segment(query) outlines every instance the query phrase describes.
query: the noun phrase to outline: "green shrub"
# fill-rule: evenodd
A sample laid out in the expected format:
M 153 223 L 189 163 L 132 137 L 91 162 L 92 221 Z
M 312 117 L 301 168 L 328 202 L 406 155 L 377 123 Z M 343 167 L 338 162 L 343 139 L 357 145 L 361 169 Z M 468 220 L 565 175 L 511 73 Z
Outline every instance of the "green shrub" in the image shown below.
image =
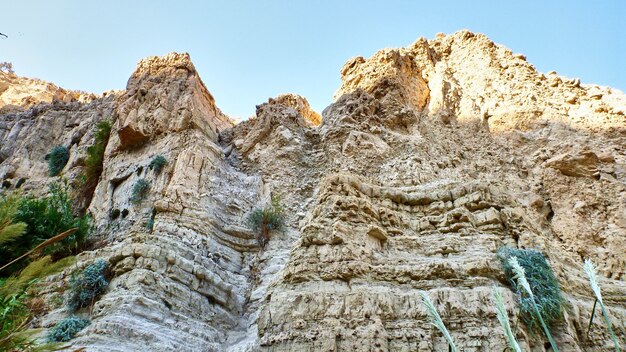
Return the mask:
M 283 210 L 279 198 L 273 196 L 271 205 L 264 208 L 257 208 L 253 210 L 248 219 L 249 224 L 256 233 L 259 244 L 264 248 L 269 240 L 269 236 L 272 231 L 279 231 L 283 229 L 284 225 L 284 219 Z
M 150 232 L 152 232 L 154 224 L 156 214 L 156 210 L 157 209 L 153 208 L 150 217 L 146 223 L 146 229 Z
M 71 340 L 75 335 L 91 323 L 89 320 L 80 318 L 75 316 L 71 316 L 60 321 L 49 331 L 47 338 L 48 342 L 63 342 Z
M 162 170 L 167 164 L 168 163 L 167 159 L 163 156 L 162 155 L 158 155 L 153 158 L 149 165 L 150 168 L 153 169 L 156 174 L 159 174 Z
M 78 309 L 92 305 L 96 298 L 105 290 L 108 285 L 105 275 L 107 264 L 105 260 L 99 259 L 96 262 L 88 266 L 78 275 L 74 274 L 70 280 L 70 287 L 68 299 L 66 304 L 70 310 L 75 311 Z
M 20 236 L 15 238 L 11 241 L 0 246 L 0 267 L 27 252 L 42 242 L 72 228 L 79 229 L 64 239 L 45 248 L 43 254 L 52 254 L 55 259 L 75 253 L 84 242 L 91 228 L 89 216 L 78 217 L 73 214 L 72 201 L 68 196 L 68 184 L 51 183 L 50 188 L 50 194 L 43 198 L 37 198 L 30 196 L 21 198 L 13 215 L 12 223 L 23 223 L 27 224 L 26 231 Z M 10 266 L 4 274 L 13 272 L 23 267 L 27 261 Z
M 497 255 L 504 267 L 505 274 L 515 291 L 519 293 L 520 307 L 521 315 L 525 323 L 531 330 L 540 331 L 541 326 L 539 317 L 543 319 L 548 327 L 552 327 L 562 319 L 562 309 L 564 301 L 562 297 L 559 284 L 552 270 L 543 255 L 535 250 L 516 249 L 503 247 L 498 250 Z M 540 317 L 535 313 L 533 298 L 523 292 L 520 292 L 510 259 L 516 257 L 521 267 L 524 269 L 527 280 L 533 293 Z
M 50 176 L 56 176 L 60 173 L 67 163 L 69 159 L 69 149 L 65 146 L 61 145 L 53 148 L 44 158 L 48 161 L 49 173 Z
M 145 199 L 148 194 L 150 187 L 150 183 L 146 180 L 143 178 L 141 178 L 134 184 L 131 195 L 130 200 L 133 204 L 138 204 L 144 199 Z
M 110 121 L 106 120 L 97 123 L 94 134 L 94 144 L 87 148 L 87 156 L 85 160 L 85 177 L 87 181 L 92 180 L 97 180 L 102 172 L 104 153 L 109 139 L 112 126 Z

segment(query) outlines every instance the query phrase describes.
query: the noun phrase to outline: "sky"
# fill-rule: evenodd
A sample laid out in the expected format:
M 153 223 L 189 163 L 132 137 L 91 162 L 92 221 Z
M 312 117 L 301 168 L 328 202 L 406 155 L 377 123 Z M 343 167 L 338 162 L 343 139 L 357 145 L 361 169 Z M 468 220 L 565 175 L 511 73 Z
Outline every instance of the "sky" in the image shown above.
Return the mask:
M 495 42 L 527 56 L 527 60 L 542 72 L 554 70 L 564 76 L 581 78 L 582 82 L 611 86 L 626 92 L 626 1 L 469 1 L 401 1 L 337 0 L 333 1 L 265 0 L 192 1 L 126 0 L 89 1 L 79 0 L 0 0 L 0 32 L 10 36 L 0 40 L 0 61 L 11 61 L 18 75 L 43 79 L 65 88 L 98 93 L 113 89 L 123 89 L 138 61 L 144 57 L 172 52 L 189 52 L 201 77 L 223 112 L 240 120 L 254 114 L 255 106 L 281 93 L 296 93 L 306 97 L 314 109 L 320 112 L 332 102 L 333 94 L 340 84 L 339 70 L 348 59 L 355 56 L 369 57 L 382 48 L 407 46 L 420 37 L 433 38 L 439 31 L 448 34 L 463 29 L 486 34 Z

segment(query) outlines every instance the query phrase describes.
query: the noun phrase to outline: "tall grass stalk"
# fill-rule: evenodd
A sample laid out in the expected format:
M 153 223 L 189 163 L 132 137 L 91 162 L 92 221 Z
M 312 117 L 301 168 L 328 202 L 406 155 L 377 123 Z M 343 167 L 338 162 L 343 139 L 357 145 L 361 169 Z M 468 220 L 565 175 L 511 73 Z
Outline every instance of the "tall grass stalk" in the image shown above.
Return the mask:
M 442 333 L 444 337 L 447 341 L 451 352 L 457 352 L 457 349 L 454 343 L 450 334 L 437 311 L 434 305 L 427 294 L 424 292 L 420 292 L 422 302 L 426 308 L 429 319 L 429 323 L 437 328 Z
M 24 222 L 13 223 L 13 218 L 18 208 L 21 198 L 14 194 L 7 196 L 0 196 L 0 247 L 6 243 L 12 242 L 22 236 L 26 230 L 27 226 Z
M 509 264 L 511 265 L 518 288 L 522 288 L 529 296 L 531 300 L 535 313 L 540 322 L 545 334 L 549 341 L 554 351 L 559 352 L 555 342 L 552 337 L 547 326 L 544 321 L 542 317 L 538 306 L 535 300 L 535 298 L 530 286 L 527 280 L 524 268 L 519 264 L 517 257 L 511 257 L 509 260 Z
M 517 342 L 510 326 L 507 312 L 505 307 L 503 298 L 501 293 L 496 287 L 492 287 L 492 293 L 493 299 L 496 306 L 497 317 L 503 329 L 505 336 L 510 347 L 513 351 L 518 352 L 522 352 L 521 348 Z
M 587 258 L 584 263 L 583 268 L 589 279 L 590 285 L 595 295 L 596 300 L 600 303 L 601 308 L 603 317 L 615 346 L 615 351 L 619 352 L 620 350 L 617 338 L 612 329 L 608 314 L 602 300 L 601 291 L 598 283 L 596 269 L 595 265 Z M 590 322 L 591 325 L 591 319 Z

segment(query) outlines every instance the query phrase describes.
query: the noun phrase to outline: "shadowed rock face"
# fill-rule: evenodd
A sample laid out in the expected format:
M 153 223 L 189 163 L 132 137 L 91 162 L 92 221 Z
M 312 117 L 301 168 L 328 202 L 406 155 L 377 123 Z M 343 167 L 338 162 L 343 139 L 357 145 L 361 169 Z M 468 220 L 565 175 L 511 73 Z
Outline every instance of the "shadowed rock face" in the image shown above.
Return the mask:
M 41 193 L 49 180 L 43 157 L 53 145 L 70 145 L 71 159 L 61 175 L 72 180 L 80 173 L 87 148 L 93 141 L 93 126 L 104 118 L 114 122 L 101 175 L 88 210 L 94 216 L 96 249 L 79 255 L 78 269 L 101 257 L 109 262 L 113 276 L 107 292 L 94 305 L 92 323 L 71 344 L 91 350 L 268 351 L 429 351 L 446 349 L 444 338 L 428 323 L 418 292 L 427 291 L 462 351 L 502 351 L 506 346 L 489 292 L 494 285 L 502 291 L 512 322 L 518 320 L 517 297 L 509 287 L 494 253 L 501 245 L 542 250 L 561 283 L 567 303 L 564 320 L 553 333 L 562 351 L 613 350 L 606 328 L 597 319 L 588 336 L 586 331 L 594 299 L 581 269 L 582 258 L 590 258 L 600 267 L 603 297 L 619 340 L 626 340 L 626 178 L 626 97 L 619 91 L 536 71 L 525 59 L 481 35 L 464 31 L 430 40 L 419 39 L 407 48 L 382 50 L 370 58 L 351 58 L 341 71 L 343 81 L 332 104 L 319 116 L 302 96 L 287 93 L 258 106 L 256 116 L 235 126 L 217 107 L 186 53 L 142 59 L 125 89 L 87 102 L 42 103 L 23 112 L 0 115 L 0 177 L 10 193 L 21 180 L 20 188 Z M 286 229 L 273 235 L 265 248 L 260 248 L 246 218 L 253 209 L 269 203 L 272 195 L 278 195 L 285 210 Z M 524 350 L 544 351 L 544 340 L 519 323 L 517 337 Z M 148 197 L 137 205 L 129 201 L 133 185 L 141 178 L 151 183 Z M 48 302 L 59 296 L 68 272 L 49 278 Z M 43 328 L 54 324 L 64 312 L 58 308 L 37 321 Z M 148 167 L 156 155 L 164 155 L 169 163 L 159 175 Z M 110 218 L 115 209 L 124 216 Z

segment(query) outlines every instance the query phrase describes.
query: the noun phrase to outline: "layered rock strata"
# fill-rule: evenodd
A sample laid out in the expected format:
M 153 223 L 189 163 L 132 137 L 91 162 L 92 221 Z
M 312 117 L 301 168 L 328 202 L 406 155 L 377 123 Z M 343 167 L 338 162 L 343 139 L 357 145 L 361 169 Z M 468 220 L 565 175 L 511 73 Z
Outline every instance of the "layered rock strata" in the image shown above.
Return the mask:
M 370 58 L 351 58 L 341 70 L 342 84 L 333 103 L 319 116 L 302 97 L 288 93 L 257 106 L 256 116 L 235 126 L 220 110 L 185 53 L 142 59 L 124 90 L 85 102 L 45 102 L 27 110 L 0 115 L 0 174 L 5 192 L 20 189 L 42 193 L 48 181 L 44 157 L 52 145 L 70 145 L 71 159 L 61 175 L 72 180 L 80 173 L 87 146 L 92 144 L 94 123 L 107 119 L 113 122 L 113 132 L 107 146 L 102 173 L 88 209 L 94 219 L 96 249 L 80 254 L 76 270 L 101 257 L 110 263 L 111 285 L 93 308 L 92 323 L 72 343 L 72 347 L 100 351 L 174 350 L 247 351 L 444 351 L 445 339 L 429 325 L 418 292 L 426 291 L 437 306 L 451 334 L 463 351 L 503 350 L 506 346 L 489 292 L 494 286 L 504 294 L 510 319 L 518 321 L 518 299 L 508 285 L 494 252 L 500 247 L 534 248 L 544 253 L 561 284 L 567 302 L 563 321 L 554 332 L 558 346 L 567 351 L 612 350 L 610 337 L 599 319 L 586 334 L 594 297 L 581 270 L 582 258 L 590 258 L 600 267 L 602 292 L 619 341 L 626 340 L 626 96 L 615 89 L 582 84 L 579 80 L 539 72 L 522 57 L 480 35 L 465 31 L 428 40 L 422 38 L 406 48 L 382 50 Z M 285 230 L 273 234 L 265 248 L 259 246 L 247 220 L 251 210 L 269 203 L 272 196 L 279 196 L 285 210 Z M 524 350 L 546 351 L 545 340 L 519 323 L 516 335 Z M 137 205 L 129 200 L 134 186 L 142 178 L 150 182 L 149 196 Z M 59 296 L 68 272 L 49 278 L 48 298 Z M 152 158 L 162 154 L 169 162 L 160 174 L 149 168 Z M 52 325 L 63 312 L 62 307 L 39 320 L 43 328 Z

